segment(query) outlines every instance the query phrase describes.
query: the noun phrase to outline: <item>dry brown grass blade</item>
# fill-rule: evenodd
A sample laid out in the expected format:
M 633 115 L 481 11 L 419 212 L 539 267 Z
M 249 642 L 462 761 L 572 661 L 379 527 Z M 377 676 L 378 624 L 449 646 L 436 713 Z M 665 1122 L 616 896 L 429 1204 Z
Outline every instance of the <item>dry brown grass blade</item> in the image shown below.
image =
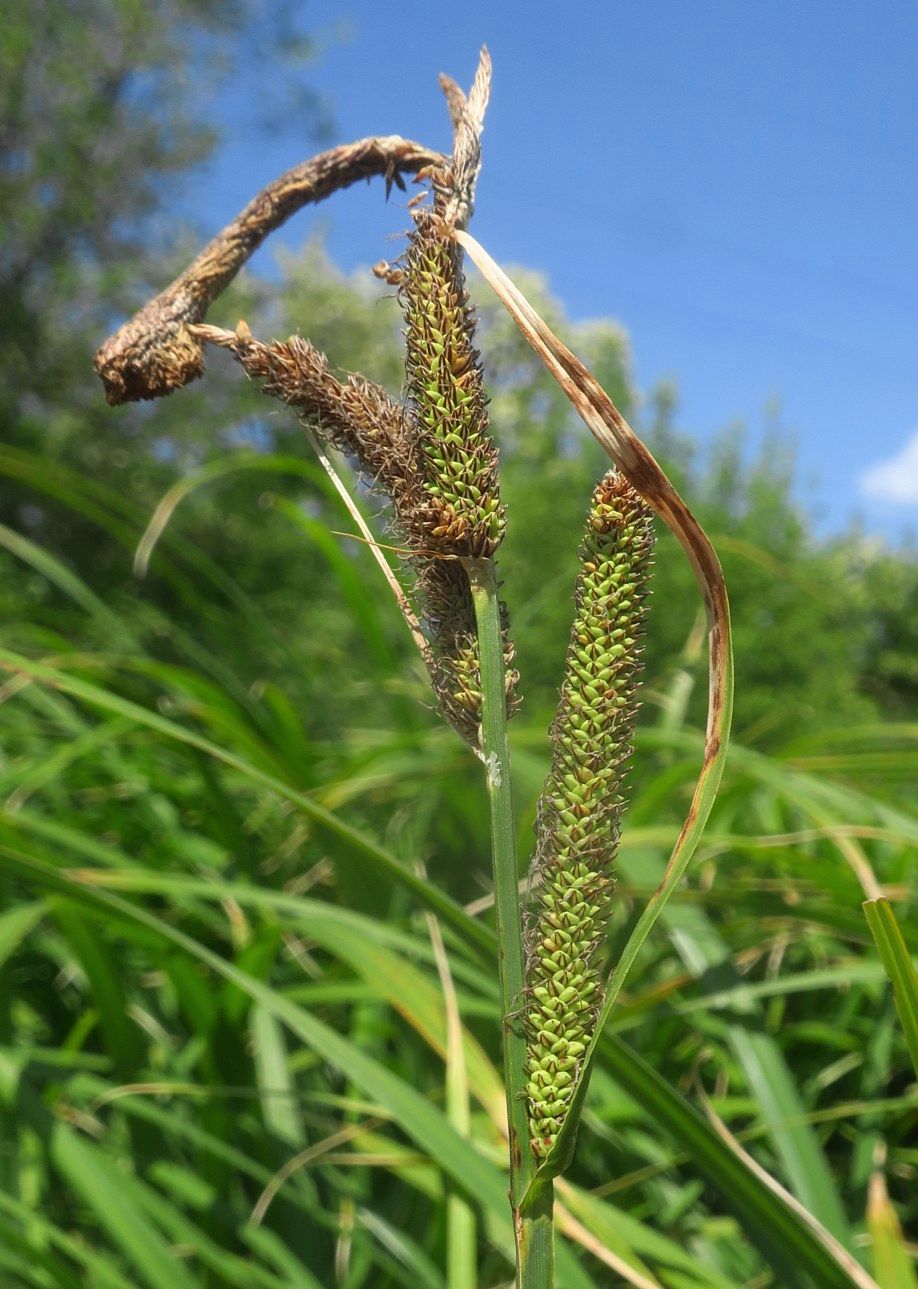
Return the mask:
M 524 1204 L 538 1202 L 540 1187 L 567 1167 L 571 1159 L 591 1068 L 602 1029 L 641 947 L 694 853 L 716 795 L 725 761 L 732 710 L 732 668 L 728 597 L 719 563 L 708 538 L 657 462 L 631 429 L 595 378 L 556 336 L 500 268 L 474 238 L 458 229 L 454 236 L 473 260 L 607 454 L 680 541 L 695 573 L 706 611 L 709 646 L 709 707 L 703 761 L 692 800 L 659 886 L 649 899 L 629 937 L 607 987 L 598 1022 L 583 1062 L 582 1071 L 567 1116 Z
M 836 1263 L 841 1267 L 859 1289 L 879 1289 L 877 1283 L 860 1264 L 796 1197 L 789 1192 L 748 1153 L 716 1113 L 702 1086 L 696 1082 L 696 1089 L 705 1112 L 714 1130 L 762 1184 L 776 1195 L 804 1221 Z
M 725 680 L 729 667 L 729 603 L 720 564 L 707 536 L 658 463 L 625 420 L 601 386 L 575 355 L 560 341 L 482 246 L 467 232 L 456 229 L 455 236 L 491 286 L 604 450 L 679 540 L 693 568 L 706 609 L 709 645 L 709 702 L 704 763 L 709 764 L 720 751 L 727 695 Z M 682 834 L 694 816 L 691 810 Z
M 304 205 L 316 202 L 362 179 L 381 176 L 403 188 L 401 173 L 414 174 L 425 167 L 445 163 L 443 155 L 399 136 L 377 136 L 333 148 L 288 171 L 265 187 L 232 222 L 210 241 L 186 270 L 105 342 L 96 355 L 95 367 L 103 382 L 108 402 L 113 405 L 164 396 L 203 374 L 203 345 L 188 331 L 188 324 L 203 322 L 208 308 L 265 238 Z

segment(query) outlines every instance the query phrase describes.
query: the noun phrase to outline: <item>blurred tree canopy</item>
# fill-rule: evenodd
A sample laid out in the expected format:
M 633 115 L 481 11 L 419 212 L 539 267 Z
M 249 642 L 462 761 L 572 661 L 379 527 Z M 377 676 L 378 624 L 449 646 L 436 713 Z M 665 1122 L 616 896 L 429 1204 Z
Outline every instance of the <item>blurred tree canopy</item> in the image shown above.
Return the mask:
M 167 657 L 178 633 L 189 633 L 218 655 L 223 638 L 248 649 L 251 680 L 284 678 L 314 732 L 328 727 L 322 693 L 351 694 L 364 720 L 373 719 L 359 680 L 362 639 L 324 568 L 301 558 L 301 523 L 318 519 L 334 530 L 348 525 L 314 472 L 299 427 L 242 384 L 230 363 L 214 359 L 206 380 L 155 406 L 107 409 L 91 366 L 93 350 L 116 321 L 171 276 L 197 244 L 192 233 L 166 239 L 159 217 L 175 190 L 215 148 L 218 134 L 199 108 L 202 88 L 229 71 L 240 40 L 289 41 L 290 11 L 252 22 L 252 7 L 208 3 L 15 0 L 0 34 L 0 191 L 7 216 L 0 266 L 4 308 L 0 317 L 0 424 L 6 448 L 0 498 L 6 523 L 64 559 L 113 609 L 129 611 Z M 571 323 L 539 277 L 521 271 L 519 277 L 560 333 L 585 358 L 664 463 L 708 527 L 725 565 L 735 618 L 739 728 L 747 739 L 769 743 L 799 732 L 914 711 L 918 572 L 913 561 L 857 536 L 817 541 L 793 493 L 793 454 L 777 432 L 750 459 L 739 430 L 727 430 L 705 451 L 675 427 L 676 394 L 663 386 L 643 396 L 635 389 L 626 333 L 613 322 Z M 502 560 L 527 705 L 539 721 L 550 711 L 567 633 L 574 554 L 589 488 L 605 463 L 561 395 L 484 287 L 479 289 L 482 343 L 512 520 Z M 282 254 L 280 285 L 246 274 L 213 312 L 214 322 L 246 317 L 258 335 L 304 330 L 342 368 L 364 372 L 398 392 L 401 380 L 398 310 L 365 272 L 346 277 L 313 241 L 299 255 Z M 96 509 L 102 490 L 121 499 L 126 520 L 143 522 L 175 480 L 230 458 L 237 463 L 190 493 L 171 521 L 181 560 L 212 561 L 207 613 L 161 576 L 155 555 L 147 578 L 134 577 L 127 540 L 102 539 Z M 651 681 L 662 688 L 679 668 L 702 668 L 691 575 L 679 553 L 664 539 L 657 560 L 649 655 Z M 10 557 L 4 593 L 8 637 L 15 640 L 17 618 L 59 624 L 60 592 Z M 321 686 L 303 669 L 291 680 L 288 650 L 240 623 L 238 606 L 219 587 L 222 568 L 260 605 L 257 620 L 315 650 L 324 670 Z M 394 611 L 385 615 L 386 648 L 408 663 L 410 650 Z M 301 472 L 267 476 L 257 465 L 275 453 L 296 459 Z M 334 559 L 361 561 L 357 542 L 343 542 Z M 397 206 L 381 211 L 387 227 L 406 221 Z M 84 629 L 81 614 L 69 604 L 74 632 Z M 700 720 L 704 694 L 697 692 L 691 711 Z M 300 34 L 297 51 L 308 57 L 310 43 Z

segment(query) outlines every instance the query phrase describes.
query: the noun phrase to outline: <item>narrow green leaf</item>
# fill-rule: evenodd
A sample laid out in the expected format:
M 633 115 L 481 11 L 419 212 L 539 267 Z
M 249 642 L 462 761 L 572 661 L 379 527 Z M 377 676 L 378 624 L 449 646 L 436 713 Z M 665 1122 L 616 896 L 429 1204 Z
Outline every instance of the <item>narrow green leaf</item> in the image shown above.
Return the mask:
M 748 1021 L 733 1020 L 726 1027 L 727 1039 L 758 1102 L 763 1121 L 784 1169 L 791 1189 L 821 1223 L 847 1247 L 851 1245 L 851 1235 L 835 1182 L 815 1132 L 807 1121 L 807 1109 L 800 1096 L 779 1044 L 762 1029 L 756 992 L 735 971 L 728 948 L 711 919 L 697 906 L 669 904 L 663 916 L 679 956 L 695 977 L 736 983 L 732 1003 L 735 1012 L 749 1017 Z M 650 855 L 626 856 L 620 864 L 627 874 L 640 871 L 646 881 L 660 880 L 663 875 L 662 864 Z
M 43 900 L 19 904 L 0 915 L 0 967 L 17 951 L 23 941 L 40 921 L 45 914 L 47 906 Z
M 118 1075 L 127 1080 L 134 1076 L 144 1057 L 144 1048 L 138 1027 L 130 1020 L 127 1001 L 123 987 L 123 975 L 116 967 L 112 953 L 94 928 L 89 925 L 82 908 L 71 901 L 60 899 L 52 902 L 54 917 L 79 968 L 84 972 L 89 985 L 92 1001 L 99 1014 L 99 1022 L 105 1037 L 106 1050 L 113 1060 Z
M 846 1247 L 850 1245 L 851 1236 L 838 1190 L 812 1128 L 806 1123 L 806 1111 L 795 1086 L 780 1048 L 770 1034 L 732 1024 L 729 1030 L 730 1044 L 740 1061 L 788 1174 L 794 1192 L 811 1213 Z
M 291 1253 L 277 1233 L 263 1226 L 257 1227 L 248 1224 L 240 1231 L 240 1238 L 248 1247 L 266 1262 L 271 1264 L 283 1276 L 288 1289 L 326 1289 L 317 1278 Z
M 693 1106 L 655 1071 L 639 1054 L 617 1038 L 608 1034 L 603 1041 L 603 1065 L 617 1082 L 643 1108 L 657 1126 L 671 1133 L 689 1154 L 694 1169 L 718 1190 L 728 1207 L 737 1215 L 750 1239 L 756 1243 L 771 1266 L 783 1271 L 787 1286 L 809 1283 L 800 1276 L 807 1276 L 821 1289 L 863 1289 L 863 1281 L 855 1280 L 820 1234 L 821 1227 L 765 1184 L 713 1129 Z
M 94 1213 L 97 1221 L 132 1264 L 139 1279 L 151 1289 L 198 1289 L 181 1260 L 172 1254 L 155 1229 L 129 1196 L 124 1177 L 99 1149 L 46 1109 L 39 1098 L 29 1087 L 20 1085 L 20 1075 L 15 1063 L 0 1055 L 0 1095 L 9 1104 L 14 1104 L 45 1142 L 54 1167 L 79 1199 Z
M 0 523 L 0 546 L 4 546 L 13 554 L 30 565 L 99 622 L 111 639 L 130 651 L 138 649 L 136 639 L 128 629 L 122 616 L 115 613 L 75 574 L 53 555 L 16 531 Z
M 259 1004 L 251 1008 L 250 1023 L 252 1048 L 257 1080 L 262 1096 L 262 1111 L 267 1129 L 289 1146 L 297 1150 L 303 1149 L 306 1142 L 294 1084 L 290 1073 L 282 1028 L 270 1011 Z
M 358 1221 L 401 1265 L 405 1273 L 409 1274 L 411 1284 L 422 1289 L 445 1289 L 445 1283 L 442 1275 L 417 1243 L 378 1214 L 362 1206 L 358 1211 Z
M 131 1178 L 124 1181 L 128 1191 L 138 1208 L 146 1212 L 175 1245 L 181 1245 L 201 1269 L 208 1269 L 217 1277 L 219 1285 L 238 1289 L 289 1289 L 290 1279 L 278 1277 L 266 1269 L 224 1249 L 195 1223 L 187 1218 L 170 1198 L 166 1198 L 154 1187 Z
M 473 1148 L 470 1142 L 458 1135 L 441 1112 L 416 1090 L 346 1038 L 266 984 L 250 977 L 209 949 L 152 914 L 110 894 L 86 888 L 77 881 L 34 859 L 8 856 L 7 863 L 22 876 L 41 882 L 53 890 L 63 890 L 130 923 L 145 927 L 202 962 L 280 1020 L 298 1038 L 390 1112 L 408 1138 L 448 1176 L 465 1195 L 485 1212 L 490 1237 L 512 1261 L 514 1245 L 504 1180 L 499 1171 Z M 595 1289 L 591 1281 L 566 1246 L 558 1249 L 558 1281 L 560 1289 Z M 172 1289 L 185 1289 L 178 1280 Z
M 864 902 L 862 906 L 869 926 L 877 946 L 884 968 L 893 988 L 894 1000 L 916 1074 L 918 1074 L 918 977 L 900 928 L 888 900 L 883 898 Z

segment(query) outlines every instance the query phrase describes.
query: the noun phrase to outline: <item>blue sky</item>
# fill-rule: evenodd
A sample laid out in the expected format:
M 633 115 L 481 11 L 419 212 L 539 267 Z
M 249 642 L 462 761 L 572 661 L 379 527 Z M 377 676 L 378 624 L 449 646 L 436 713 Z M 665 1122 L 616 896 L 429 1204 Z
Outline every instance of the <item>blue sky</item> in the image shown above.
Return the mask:
M 319 36 L 324 50 L 308 77 L 329 99 L 340 141 L 372 133 L 398 133 L 446 147 L 450 131 L 435 76 L 443 69 L 467 85 L 482 41 L 490 47 L 495 69 L 474 232 L 498 260 L 542 269 L 574 318 L 613 316 L 630 332 L 640 386 L 673 377 L 681 393 L 677 423 L 703 440 L 738 419 L 748 425 L 752 449 L 774 416 L 795 435 L 800 467 L 799 491 L 824 532 L 837 530 L 857 516 L 867 530 L 894 540 L 918 531 L 918 5 L 897 0 L 750 4 L 735 0 L 612 0 L 608 3 L 379 3 L 357 0 L 306 7 L 304 26 Z M 266 181 L 313 149 L 292 127 L 269 136 L 241 127 L 234 142 L 223 148 L 194 210 L 199 222 L 216 229 Z M 404 227 L 402 211 L 383 209 L 376 190 L 351 192 L 293 221 L 280 236 L 294 246 L 321 225 L 333 257 L 346 269 L 392 254 L 386 235 Z M 265 68 L 251 66 L 221 102 L 229 127 L 239 127 Z

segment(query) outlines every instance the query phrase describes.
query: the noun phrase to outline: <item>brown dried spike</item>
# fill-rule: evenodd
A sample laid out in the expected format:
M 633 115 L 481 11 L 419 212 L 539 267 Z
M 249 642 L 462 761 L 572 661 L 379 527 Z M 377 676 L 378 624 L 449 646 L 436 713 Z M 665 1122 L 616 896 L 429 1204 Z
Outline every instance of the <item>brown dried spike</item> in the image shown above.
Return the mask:
M 331 372 L 326 357 L 307 340 L 294 335 L 285 342 L 263 343 L 244 333 L 239 334 L 204 324 L 189 328 L 196 339 L 228 348 L 249 376 L 262 382 L 262 392 L 283 402 L 314 423 L 321 436 L 355 461 L 368 480 L 393 499 L 400 521 L 412 508 L 411 498 L 420 491 L 411 436 L 403 408 L 391 400 L 385 390 L 360 376 L 350 375 L 344 383 Z
M 442 155 L 398 136 L 373 137 L 329 150 L 292 169 L 264 188 L 253 201 L 202 250 L 186 271 L 108 339 L 96 354 L 95 367 L 103 382 L 108 402 L 113 405 L 165 396 L 203 374 L 203 349 L 190 326 L 202 322 L 211 303 L 225 288 L 265 237 L 305 204 L 321 200 L 337 190 L 375 175 L 385 176 L 388 185 L 400 180 L 401 172 L 416 173 L 426 166 L 443 164 Z
M 414 598 L 431 648 L 427 661 L 431 682 L 445 717 L 473 747 L 478 745 L 481 699 L 473 604 L 467 577 L 458 560 L 429 554 L 437 532 L 448 535 L 456 520 L 453 514 L 424 488 L 418 461 L 418 446 L 404 410 L 379 387 L 355 375 L 342 382 L 329 369 L 326 357 L 300 336 L 268 345 L 253 339 L 246 325 L 240 322 L 235 333 L 203 323 L 189 328 L 196 340 L 228 348 L 249 376 L 262 382 L 262 392 L 289 405 L 313 425 L 321 437 L 354 460 L 369 483 L 393 502 L 396 534 L 409 547 L 408 562 L 415 574 Z M 508 673 L 508 708 L 516 710 L 512 692 L 518 676 L 512 668 L 513 648 L 505 634 L 505 657 Z

